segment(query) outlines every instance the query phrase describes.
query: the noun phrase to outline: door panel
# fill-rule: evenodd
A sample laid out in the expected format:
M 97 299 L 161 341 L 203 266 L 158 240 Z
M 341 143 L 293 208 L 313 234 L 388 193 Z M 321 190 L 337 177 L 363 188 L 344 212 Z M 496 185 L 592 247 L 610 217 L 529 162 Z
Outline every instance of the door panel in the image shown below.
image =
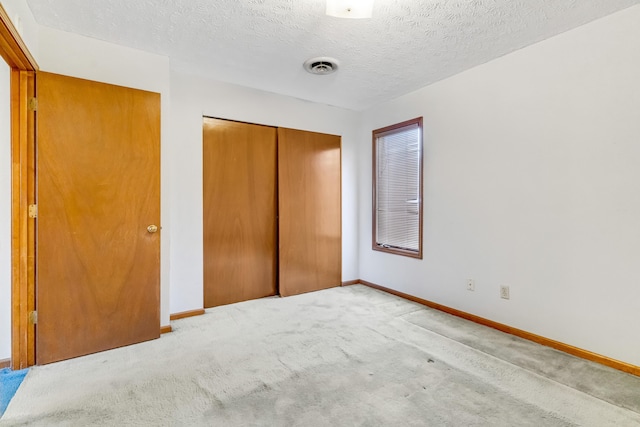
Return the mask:
M 37 76 L 38 107 L 37 118 L 38 213 L 37 236 L 37 364 L 43 364 L 152 339 L 159 337 L 160 234 L 146 231 L 149 224 L 160 226 L 160 100 L 159 94 L 41 72 Z
M 276 129 L 271 127 L 215 119 L 205 118 L 203 125 L 204 274 L 204 306 L 210 307 L 273 295 L 277 294 L 276 279 L 277 258 L 276 249 L 277 227 L 276 212 Z
M 282 128 L 278 128 L 279 235 L 279 291 L 282 296 L 286 296 L 333 287 L 341 285 L 341 138 L 336 136 Z

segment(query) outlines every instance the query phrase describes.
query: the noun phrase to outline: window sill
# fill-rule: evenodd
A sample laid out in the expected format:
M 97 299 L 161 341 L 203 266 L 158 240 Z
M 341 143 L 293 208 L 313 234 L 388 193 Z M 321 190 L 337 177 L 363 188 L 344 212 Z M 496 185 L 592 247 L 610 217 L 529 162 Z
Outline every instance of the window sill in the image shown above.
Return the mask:
M 413 251 L 404 249 L 396 248 L 385 247 L 374 243 L 372 247 L 373 250 L 383 252 L 404 256 L 417 259 L 422 259 L 422 251 Z

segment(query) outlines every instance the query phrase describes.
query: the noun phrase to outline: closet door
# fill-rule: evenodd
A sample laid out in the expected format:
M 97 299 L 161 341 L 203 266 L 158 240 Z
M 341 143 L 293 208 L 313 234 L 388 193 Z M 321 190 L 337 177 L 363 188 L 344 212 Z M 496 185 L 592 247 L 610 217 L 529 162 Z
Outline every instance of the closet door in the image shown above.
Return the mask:
M 278 128 L 279 237 L 279 285 L 280 295 L 287 296 L 333 287 L 341 285 L 341 138 L 337 136 L 282 128 Z
M 216 119 L 205 118 L 203 125 L 204 277 L 204 307 L 210 307 L 273 295 L 277 293 L 276 276 L 277 260 L 276 247 L 277 235 L 276 208 L 276 128 Z

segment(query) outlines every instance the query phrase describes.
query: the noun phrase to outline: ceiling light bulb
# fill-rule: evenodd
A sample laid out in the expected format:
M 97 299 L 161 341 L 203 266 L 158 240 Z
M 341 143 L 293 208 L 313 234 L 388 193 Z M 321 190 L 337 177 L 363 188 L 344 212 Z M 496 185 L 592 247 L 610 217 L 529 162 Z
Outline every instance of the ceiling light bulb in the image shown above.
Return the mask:
M 372 18 L 373 0 L 327 0 L 326 7 L 326 15 L 342 18 L 350 18 L 355 19 Z

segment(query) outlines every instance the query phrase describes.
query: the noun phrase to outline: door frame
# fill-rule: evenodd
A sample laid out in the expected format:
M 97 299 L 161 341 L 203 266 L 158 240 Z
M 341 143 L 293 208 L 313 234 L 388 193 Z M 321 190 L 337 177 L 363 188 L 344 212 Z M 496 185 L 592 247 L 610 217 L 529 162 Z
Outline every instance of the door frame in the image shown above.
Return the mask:
M 29 217 L 29 205 L 35 203 L 35 111 L 36 107 L 29 102 L 35 95 L 35 78 L 38 66 L 9 17 L 5 9 L 0 4 L 0 54 L 11 69 L 10 87 L 11 135 L 11 272 L 11 304 L 12 308 L 11 323 L 11 368 L 21 369 L 35 364 L 35 327 L 29 318 L 29 313 L 35 309 L 35 221 Z

